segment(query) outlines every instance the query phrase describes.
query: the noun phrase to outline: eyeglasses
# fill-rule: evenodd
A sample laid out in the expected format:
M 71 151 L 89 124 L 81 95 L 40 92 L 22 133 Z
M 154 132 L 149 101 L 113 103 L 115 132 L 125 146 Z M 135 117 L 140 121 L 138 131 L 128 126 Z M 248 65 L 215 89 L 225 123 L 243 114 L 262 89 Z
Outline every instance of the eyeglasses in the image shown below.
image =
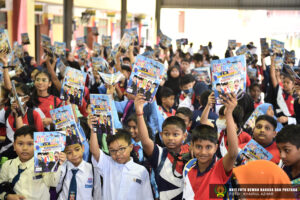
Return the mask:
M 129 147 L 129 145 L 125 147 L 122 147 L 117 150 L 112 150 L 110 149 L 109 151 L 111 155 L 115 155 L 119 152 L 121 154 L 123 154 L 127 148 L 128 147 Z

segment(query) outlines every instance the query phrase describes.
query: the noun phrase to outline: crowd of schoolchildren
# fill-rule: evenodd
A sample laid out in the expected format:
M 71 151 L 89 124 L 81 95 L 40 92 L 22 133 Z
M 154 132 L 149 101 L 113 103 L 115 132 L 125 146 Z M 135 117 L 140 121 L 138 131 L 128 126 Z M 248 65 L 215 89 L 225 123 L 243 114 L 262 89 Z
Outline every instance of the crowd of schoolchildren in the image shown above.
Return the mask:
M 3 64 L 3 75 L 4 83 L 1 87 L 1 108 L 0 112 L 1 134 L 6 139 L 0 143 L 0 156 L 9 158 L 1 167 L 0 180 L 0 199 L 7 200 L 35 199 L 39 200 L 54 199 L 72 199 L 83 200 L 92 199 L 115 200 L 127 199 L 134 200 L 148 199 L 173 200 L 210 199 L 210 185 L 259 184 L 290 184 L 292 180 L 300 178 L 300 87 L 294 78 L 275 69 L 274 56 L 266 57 L 262 56 L 262 66 L 258 65 L 257 59 L 247 61 L 247 65 L 256 71 L 256 77 L 247 78 L 247 90 L 241 99 L 231 92 L 221 96 L 223 106 L 216 112 L 215 107 L 215 97 L 208 82 L 197 80 L 191 73 L 192 68 L 210 66 L 210 62 L 224 56 L 209 55 L 213 47 L 211 43 L 206 47 L 202 47 L 198 52 L 193 52 L 192 44 L 186 53 L 180 49 L 174 50 L 171 46 L 153 54 L 151 58 L 167 65 L 166 77 L 161 82 L 153 102 L 149 103 L 143 94 L 132 95 L 125 92 L 136 54 L 153 50 L 150 46 L 143 50 L 138 46 L 131 45 L 126 52 L 120 51 L 112 58 L 106 54 L 106 47 L 102 47 L 100 54 L 90 51 L 87 59 L 77 59 L 76 53 L 67 50 L 65 58 L 61 58 L 65 65 L 88 73 L 82 106 L 73 106 L 80 131 L 85 142 L 77 141 L 67 144 L 65 150 L 55 154 L 51 169 L 57 169 L 47 173 L 34 173 L 34 146 L 33 133 L 54 130 L 54 124 L 49 111 L 71 102 L 59 100 L 64 73 L 56 68 L 57 58 L 46 54 L 39 67 L 34 59 L 25 52 L 22 62 L 24 70 L 10 77 L 6 54 L 0 54 L 0 60 Z M 98 121 L 91 113 L 89 94 L 112 94 L 113 104 L 115 135 L 107 134 L 106 141 L 101 141 L 93 127 Z M 252 138 L 274 156 L 270 161 L 264 160 L 253 161 L 239 166 L 237 159 L 238 153 Z M 111 72 L 120 71 L 124 76 L 116 85 L 112 86 L 106 84 L 91 63 L 91 56 L 101 56 L 106 59 Z M 244 124 L 251 114 L 259 108 L 265 113 L 257 118 L 253 129 L 244 129 Z M 12 93 L 12 80 L 15 85 L 19 100 Z M 224 57 L 234 56 L 233 50 L 228 48 Z M 294 60 L 285 63 L 298 70 Z M 271 59 L 271 65 L 266 65 L 265 59 Z M 21 113 L 19 106 L 23 107 L 25 114 Z M 241 199 L 237 195 L 231 199 Z

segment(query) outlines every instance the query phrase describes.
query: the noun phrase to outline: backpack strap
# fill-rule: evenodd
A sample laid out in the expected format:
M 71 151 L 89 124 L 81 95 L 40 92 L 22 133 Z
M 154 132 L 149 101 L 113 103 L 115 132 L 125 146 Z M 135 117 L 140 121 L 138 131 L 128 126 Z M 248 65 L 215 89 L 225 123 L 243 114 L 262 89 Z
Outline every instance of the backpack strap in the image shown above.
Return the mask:
M 94 197 L 94 184 L 95 186 L 94 181 L 95 183 L 94 177 L 95 179 L 94 172 L 94 168 L 92 164 L 92 168 L 93 182 L 92 193 L 92 197 Z
M 7 107 L 9 108 L 5 111 L 5 125 L 6 123 L 6 122 L 8 118 L 9 114 L 10 116 L 11 111 L 11 107 Z
M 58 97 L 54 96 L 54 108 L 57 108 L 61 106 L 63 102 L 61 101 L 57 106 L 56 100 L 57 102 L 57 98 Z
M 188 162 L 187 163 L 185 167 L 184 168 L 183 173 L 184 178 L 192 168 L 196 165 L 197 161 L 197 159 L 195 158 L 193 159 L 192 159 Z
M 158 166 L 155 171 L 157 175 L 159 174 L 164 164 L 167 157 L 168 151 L 167 149 L 164 149 L 162 153 L 161 161 L 160 162 Z
M 66 169 L 65 174 L 63 178 L 61 187 L 59 191 L 57 192 L 57 196 L 58 198 L 63 189 L 63 185 L 68 171 L 68 167 L 66 164 Z

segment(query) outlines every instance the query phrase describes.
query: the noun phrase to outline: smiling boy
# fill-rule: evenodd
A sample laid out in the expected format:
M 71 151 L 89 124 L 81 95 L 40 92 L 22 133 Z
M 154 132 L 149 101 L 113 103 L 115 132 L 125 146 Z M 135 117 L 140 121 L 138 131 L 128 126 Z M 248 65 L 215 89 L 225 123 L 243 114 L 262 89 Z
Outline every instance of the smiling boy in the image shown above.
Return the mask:
M 109 150 L 110 156 L 106 155 L 99 148 L 97 136 L 92 127 L 96 122 L 95 118 L 90 114 L 88 122 L 91 130 L 90 145 L 90 150 L 92 154 L 92 162 L 96 169 L 100 174 L 103 178 L 103 199 L 108 200 L 122 199 L 139 200 L 141 199 L 146 200 L 154 199 L 153 198 L 148 171 L 147 172 L 146 168 L 133 162 L 133 160 L 130 156 L 130 152 L 132 151 L 133 147 L 131 143 L 131 137 L 129 132 L 123 129 L 118 129 L 116 135 L 107 135 L 107 143 Z

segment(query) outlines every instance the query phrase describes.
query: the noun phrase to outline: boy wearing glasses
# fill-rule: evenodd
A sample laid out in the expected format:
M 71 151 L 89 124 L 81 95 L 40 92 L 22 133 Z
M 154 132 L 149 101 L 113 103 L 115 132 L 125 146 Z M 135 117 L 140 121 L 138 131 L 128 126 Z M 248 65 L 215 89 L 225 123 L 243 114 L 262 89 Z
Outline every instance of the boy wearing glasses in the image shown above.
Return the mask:
M 109 150 L 110 156 L 106 155 L 99 147 L 96 134 L 93 130 L 93 124 L 97 123 L 94 116 L 89 116 L 88 124 L 91 130 L 90 143 L 90 150 L 92 154 L 92 162 L 96 169 L 100 174 L 103 178 L 103 199 L 110 200 L 117 199 L 144 200 L 153 199 L 149 176 L 148 172 L 146 168 L 133 162 L 133 160 L 130 156 L 130 152 L 132 151 L 133 147 L 131 143 L 131 138 L 130 133 L 123 129 L 118 129 L 116 135 L 107 135 L 107 143 Z

